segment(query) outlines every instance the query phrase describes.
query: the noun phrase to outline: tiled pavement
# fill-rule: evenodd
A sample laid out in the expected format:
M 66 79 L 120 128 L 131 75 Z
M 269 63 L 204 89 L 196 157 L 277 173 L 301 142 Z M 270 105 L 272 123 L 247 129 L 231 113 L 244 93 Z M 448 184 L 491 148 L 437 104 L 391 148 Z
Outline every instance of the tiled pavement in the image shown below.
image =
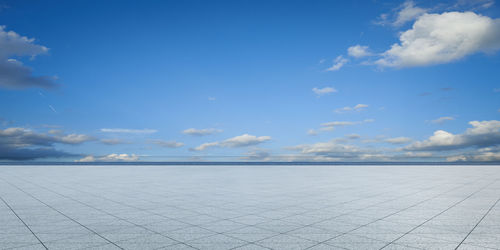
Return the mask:
M 500 166 L 0 166 L 0 249 L 287 249 L 500 249 Z

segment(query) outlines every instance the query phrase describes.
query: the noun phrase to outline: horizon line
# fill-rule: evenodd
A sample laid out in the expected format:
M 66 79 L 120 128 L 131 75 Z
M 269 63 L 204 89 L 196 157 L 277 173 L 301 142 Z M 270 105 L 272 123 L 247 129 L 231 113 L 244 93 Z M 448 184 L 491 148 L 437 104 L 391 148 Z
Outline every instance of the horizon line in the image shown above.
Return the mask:
M 339 166 L 346 165 L 500 165 L 500 161 L 474 162 L 476 161 L 450 162 L 417 161 L 409 162 L 392 162 L 386 161 L 376 162 L 378 161 L 370 162 L 355 162 L 351 161 L 335 162 L 319 162 L 301 161 L 293 162 L 271 161 L 254 161 L 250 162 L 242 161 L 167 161 L 133 161 L 135 162 L 127 161 L 97 162 L 68 162 L 58 161 L 54 162 L 34 161 L 14 161 L 10 162 L 0 162 L 0 166 L 17 165 L 17 166 L 24 165 L 38 165 L 42 166 L 47 165 L 145 165 L 143 166 L 152 165 L 201 165 L 199 166 L 206 165 L 335 165 Z

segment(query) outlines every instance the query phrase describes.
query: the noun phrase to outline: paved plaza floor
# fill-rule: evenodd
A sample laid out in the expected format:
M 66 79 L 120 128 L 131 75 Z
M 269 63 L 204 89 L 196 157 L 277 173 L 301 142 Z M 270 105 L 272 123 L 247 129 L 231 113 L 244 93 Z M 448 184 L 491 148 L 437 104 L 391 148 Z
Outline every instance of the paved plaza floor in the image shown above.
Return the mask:
M 500 249 L 500 166 L 128 166 L 0 166 L 0 249 L 285 249 Z

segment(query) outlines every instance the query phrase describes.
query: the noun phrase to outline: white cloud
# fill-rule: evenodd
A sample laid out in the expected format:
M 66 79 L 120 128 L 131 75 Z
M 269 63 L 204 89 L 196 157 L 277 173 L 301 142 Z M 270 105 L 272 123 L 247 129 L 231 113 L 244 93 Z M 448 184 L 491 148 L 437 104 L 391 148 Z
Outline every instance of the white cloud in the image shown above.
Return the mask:
M 382 54 L 382 58 L 374 62 L 380 66 L 397 67 L 410 67 L 423 66 L 450 62 L 458 60 L 468 55 L 479 52 L 490 53 L 500 49 L 500 20 L 476 14 L 472 12 L 447 12 L 440 14 L 423 14 L 417 19 L 412 28 L 400 34 L 400 43 L 393 44 L 391 48 Z
M 72 154 L 57 150 L 54 148 L 55 144 L 75 145 L 90 141 L 95 139 L 90 136 L 81 134 L 65 134 L 61 131 L 52 130 L 47 133 L 40 133 L 21 127 L 10 127 L 12 128 L 0 129 L 0 159 L 19 160 L 30 160 L 42 158 L 74 156 Z
M 457 155 L 455 156 L 450 156 L 446 158 L 446 161 L 451 162 L 463 161 L 467 161 L 467 157 L 463 155 Z
M 191 149 L 193 151 L 202 151 L 208 148 L 220 146 L 220 143 L 218 142 L 212 142 L 208 143 L 204 143 L 196 147 Z
M 368 107 L 368 105 L 364 104 L 358 104 L 353 107 L 348 107 L 348 106 L 341 108 L 336 109 L 335 112 L 338 113 L 343 113 L 351 111 L 360 111 Z
M 245 134 L 242 135 L 227 139 L 223 141 L 217 142 L 213 142 L 201 144 L 201 145 L 192 149 L 192 150 L 197 151 L 201 151 L 211 147 L 222 147 L 231 148 L 251 146 L 255 145 L 271 140 L 271 136 L 262 136 L 258 137 L 253 135 Z
M 133 129 L 115 128 L 103 128 L 99 130 L 102 132 L 109 133 L 121 133 L 140 134 L 150 134 L 155 133 L 158 131 L 154 129 Z
M 411 138 L 405 137 L 396 137 L 394 138 L 390 138 L 383 140 L 386 142 L 392 144 L 405 144 L 411 142 Z
M 139 159 L 138 155 L 132 154 L 118 154 L 114 153 L 108 155 L 96 158 L 96 157 L 90 155 L 78 160 L 75 160 L 75 162 L 131 162 L 138 161 Z
M 314 129 L 309 129 L 307 132 L 308 135 L 313 136 L 315 136 L 319 133 Z
M 373 149 L 363 148 L 353 145 L 341 144 L 336 140 L 332 140 L 327 142 L 320 142 L 312 144 L 304 144 L 286 148 L 289 150 L 298 151 L 300 155 L 293 156 L 291 160 L 301 160 L 324 161 L 342 161 L 383 160 L 388 160 L 389 157 Z
M 400 8 L 399 12 L 397 13 L 396 20 L 391 24 L 395 26 L 400 26 L 406 23 L 414 20 L 425 13 L 426 13 L 427 10 L 416 6 L 415 5 L 413 1 L 406 1 Z
M 42 133 L 38 133 L 26 128 L 18 127 L 13 127 L 2 130 L 0 128 L 0 144 L 8 144 L 11 146 L 21 147 L 30 146 L 49 146 L 55 143 L 68 144 L 80 144 L 88 141 L 95 140 L 90 136 L 82 134 L 70 134 L 66 135 L 59 131 L 56 133 L 50 133 L 46 134 Z
M 208 100 L 211 101 L 216 101 L 216 98 L 214 97 L 208 97 Z
M 355 45 L 348 48 L 348 55 L 354 57 L 359 58 L 374 55 L 370 52 L 369 51 L 368 46 Z
M 212 128 L 200 129 L 190 128 L 183 131 L 182 132 L 182 133 L 190 135 L 199 136 L 211 135 L 212 134 L 219 133 L 223 132 L 223 130 Z
M 361 138 L 361 136 L 357 134 L 348 134 L 350 135 L 346 135 L 345 137 L 352 140 Z
M 455 9 L 461 9 L 474 10 L 485 9 L 489 8 L 493 6 L 495 2 L 494 0 L 457 0 L 453 6 L 450 8 Z
M 261 149 L 255 149 L 245 153 L 245 156 L 241 157 L 240 159 L 244 160 L 255 161 L 268 161 L 271 159 L 271 155 L 270 154 L 267 150 Z
M 341 55 L 334 59 L 333 63 L 335 63 L 329 68 L 325 70 L 327 71 L 336 71 L 338 70 L 346 64 L 349 60 L 345 58 Z
M 341 156 L 345 158 L 346 154 L 358 153 L 362 151 L 356 146 L 350 145 L 339 144 L 332 140 L 333 141 L 327 142 L 320 142 L 312 144 L 304 144 L 287 148 L 290 150 L 294 150 L 299 151 L 304 154 L 339 154 L 335 158 Z
M 385 13 L 380 15 L 378 19 L 373 23 L 380 25 L 390 25 L 396 27 L 401 26 L 409 22 L 414 20 L 423 14 L 427 13 L 427 10 L 416 6 L 414 2 L 410 0 L 408 0 L 393 10 L 393 13 Z
M 180 142 L 173 141 L 155 140 L 151 140 L 151 143 L 162 147 L 171 148 L 178 148 L 184 146 L 184 143 Z
M 318 97 L 324 95 L 332 93 L 334 93 L 338 92 L 335 88 L 331 87 L 317 88 L 316 87 L 312 89 L 312 90 Z
M 70 134 L 66 135 L 59 137 L 59 141 L 60 143 L 71 144 L 79 144 L 88 141 L 93 140 L 93 138 L 89 136 L 82 134 Z
M 0 58 L 4 59 L 10 56 L 28 56 L 33 57 L 38 55 L 47 53 L 48 49 L 47 47 L 35 44 L 33 38 L 29 38 L 20 35 L 13 31 L 6 31 L 4 26 L 0 26 Z
M 467 129 L 463 134 L 453 134 L 443 130 L 434 131 L 436 132 L 426 140 L 422 141 L 418 141 L 406 147 L 405 150 L 416 151 L 450 150 L 471 147 L 485 147 L 497 145 L 500 145 L 500 121 L 493 120 L 489 121 L 472 121 L 468 123 L 473 127 Z
M 478 151 L 475 155 L 472 156 L 473 161 L 500 161 L 500 148 L 484 148 L 479 150 Z
M 100 140 L 103 144 L 110 145 L 124 144 L 128 142 L 122 141 L 124 140 L 113 138 L 109 138 L 111 139 L 102 139 Z
M 90 156 L 84 156 L 86 157 L 76 160 L 74 161 L 76 162 L 95 162 L 96 160 L 94 156 L 88 155 Z
M 427 158 L 434 157 L 433 153 L 429 152 L 405 152 L 404 156 L 408 157 L 409 158 Z
M 15 89 L 20 89 L 34 87 L 51 88 L 57 85 L 54 83 L 55 77 L 43 76 L 32 76 L 32 69 L 24 66 L 22 62 L 8 57 L 14 56 L 21 57 L 28 56 L 32 59 L 39 55 L 48 53 L 48 48 L 40 45 L 35 44 L 34 39 L 22 36 L 13 31 L 6 31 L 4 26 L 0 26 L 0 87 Z
M 445 123 L 443 122 L 455 120 L 455 118 L 453 117 L 447 116 L 445 117 L 441 117 L 431 121 L 431 123 L 440 124 Z
M 325 131 L 329 131 L 333 130 L 338 127 L 342 127 L 356 125 L 361 124 L 374 122 L 374 119 L 366 119 L 362 121 L 354 121 L 356 122 L 348 121 L 337 121 L 322 123 L 321 126 L 323 128 L 319 129 Z

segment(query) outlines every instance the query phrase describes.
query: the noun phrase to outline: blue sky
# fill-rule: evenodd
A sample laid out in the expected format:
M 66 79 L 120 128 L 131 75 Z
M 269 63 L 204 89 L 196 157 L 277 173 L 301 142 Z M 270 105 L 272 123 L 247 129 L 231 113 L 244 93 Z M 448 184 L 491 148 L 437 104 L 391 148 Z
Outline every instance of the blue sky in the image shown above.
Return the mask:
M 0 161 L 24 160 L 45 161 L 221 161 L 304 161 L 500 161 L 500 18 L 500 7 L 492 0 L 449 1 L 119 1 L 0 1 Z

